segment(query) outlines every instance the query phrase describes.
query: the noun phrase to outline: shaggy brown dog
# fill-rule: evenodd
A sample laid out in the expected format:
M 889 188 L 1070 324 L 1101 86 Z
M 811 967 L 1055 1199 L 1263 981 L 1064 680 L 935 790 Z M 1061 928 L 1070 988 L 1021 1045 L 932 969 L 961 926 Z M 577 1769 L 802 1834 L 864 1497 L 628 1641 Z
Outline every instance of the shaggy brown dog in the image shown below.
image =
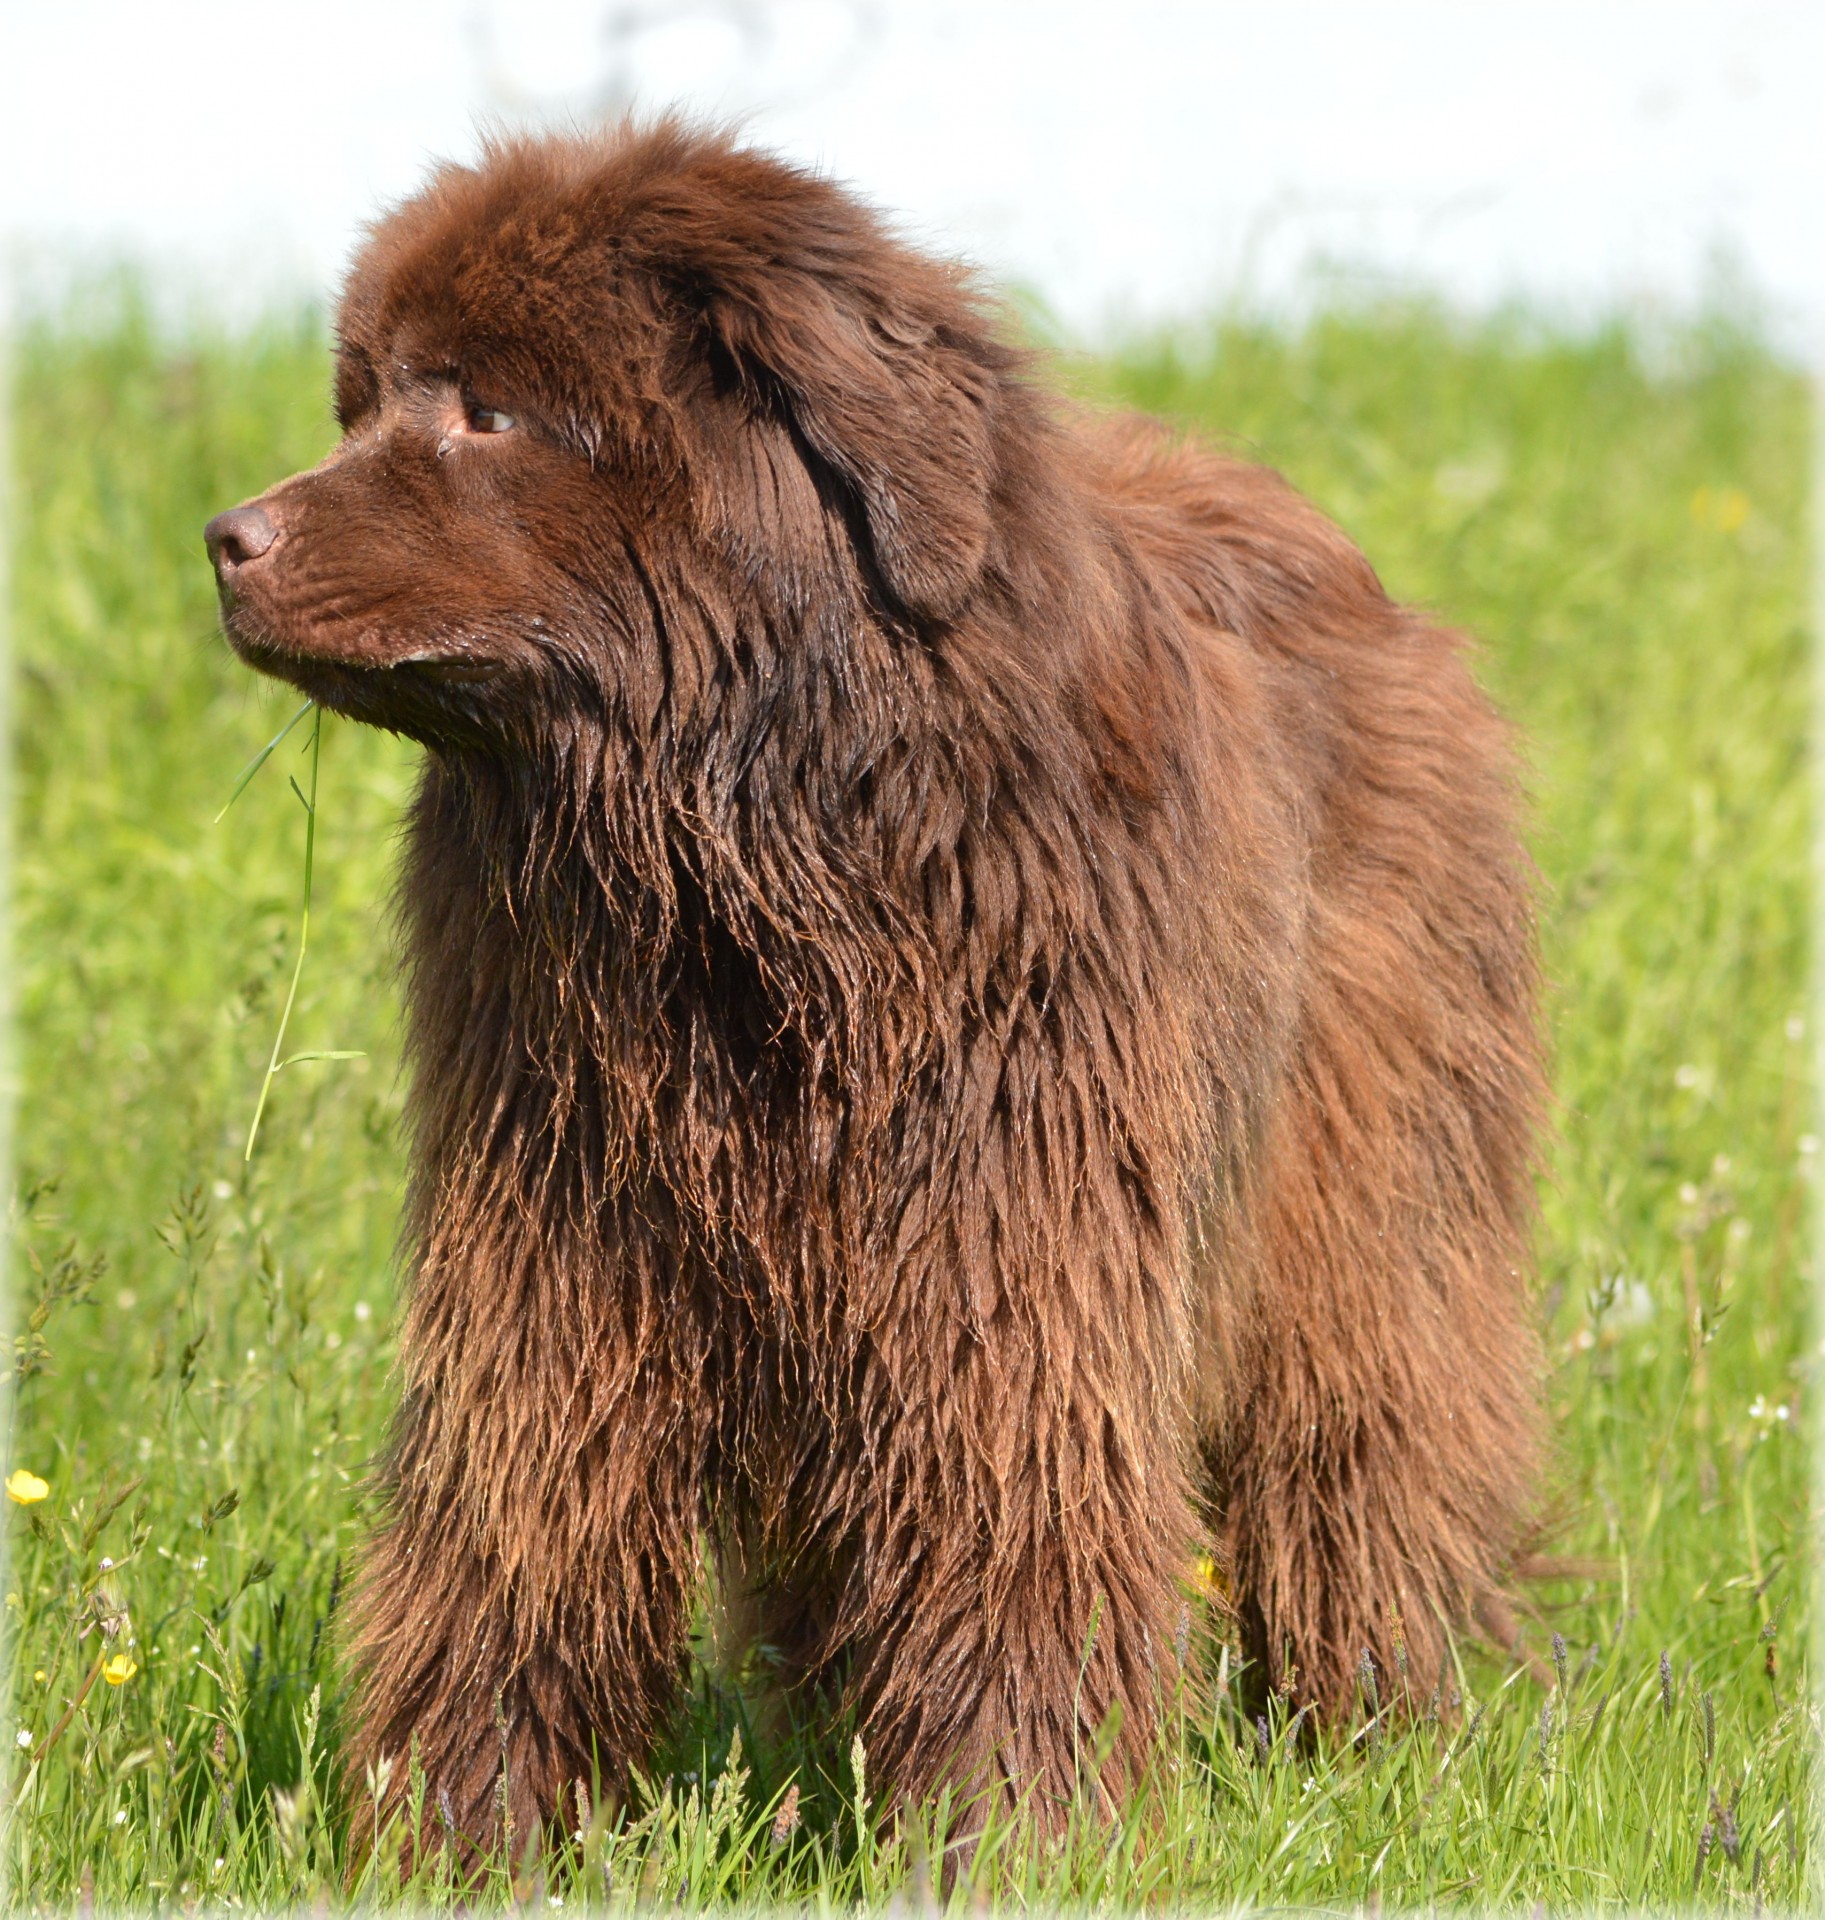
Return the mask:
M 1178 1674 L 1186 1568 L 1205 1540 L 1221 1555 L 1258 1674 L 1327 1712 L 1347 1707 L 1363 1652 L 1433 1688 L 1453 1624 L 1493 1601 L 1535 1474 L 1538 1354 L 1522 1281 L 1540 1081 L 1528 878 L 1506 739 L 1447 632 L 1390 603 L 1350 542 L 1276 478 L 1129 421 L 1078 420 L 1041 394 L 958 273 L 910 251 L 833 184 L 669 123 L 602 138 L 502 143 L 476 169 L 448 168 L 373 232 L 340 311 L 337 451 L 208 529 L 232 643 L 254 666 L 427 748 L 401 877 L 413 1083 L 412 1280 L 401 1407 L 360 1605 L 355 1763 L 417 1754 L 460 1828 L 485 1835 L 504 1800 L 520 1829 L 643 1761 L 672 1708 L 706 1540 L 794 1676 L 843 1689 L 880 1776 L 906 1795 L 954 1778 L 1058 1807 L 1118 1702 L 1114 1790 L 1137 1777 Z

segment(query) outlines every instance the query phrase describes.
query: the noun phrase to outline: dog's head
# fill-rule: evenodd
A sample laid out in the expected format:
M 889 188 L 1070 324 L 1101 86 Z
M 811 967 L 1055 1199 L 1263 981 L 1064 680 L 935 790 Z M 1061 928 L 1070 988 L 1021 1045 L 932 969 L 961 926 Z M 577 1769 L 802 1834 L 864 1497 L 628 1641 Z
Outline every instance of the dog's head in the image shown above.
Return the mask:
M 1015 367 L 957 274 L 896 244 L 867 210 L 823 179 L 668 122 L 600 138 L 504 142 L 476 168 L 448 168 L 377 226 L 354 263 L 338 320 L 336 406 L 344 437 L 326 461 L 213 520 L 206 532 L 230 640 L 243 657 L 339 711 L 435 742 L 497 743 L 617 703 L 636 724 L 710 687 L 764 627 L 769 649 L 856 617 L 928 627 L 957 615 L 990 558 L 1001 431 Z

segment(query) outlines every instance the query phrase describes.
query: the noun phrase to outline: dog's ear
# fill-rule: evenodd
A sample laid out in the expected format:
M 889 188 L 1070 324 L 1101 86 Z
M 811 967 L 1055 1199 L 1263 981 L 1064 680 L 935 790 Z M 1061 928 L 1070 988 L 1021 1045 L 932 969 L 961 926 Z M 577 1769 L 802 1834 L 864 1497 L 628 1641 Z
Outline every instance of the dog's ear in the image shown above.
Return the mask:
M 994 411 L 1008 354 L 980 327 L 960 295 L 956 323 L 921 314 L 916 302 L 897 303 L 889 292 L 807 271 L 775 270 L 748 283 L 710 289 L 703 310 L 715 351 L 724 354 L 755 401 L 782 416 L 814 471 L 821 466 L 852 503 L 851 522 L 867 546 L 884 592 L 914 616 L 941 620 L 959 611 L 980 576 L 989 544 L 994 466 Z

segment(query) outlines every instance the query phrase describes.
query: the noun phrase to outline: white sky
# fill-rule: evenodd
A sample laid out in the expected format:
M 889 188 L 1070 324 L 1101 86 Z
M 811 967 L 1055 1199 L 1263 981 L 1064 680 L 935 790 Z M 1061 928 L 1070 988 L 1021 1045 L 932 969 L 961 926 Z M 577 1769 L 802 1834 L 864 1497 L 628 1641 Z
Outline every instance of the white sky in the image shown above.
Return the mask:
M 1825 0 L 1606 0 L 1518 5 L 1491 0 L 1210 0 L 975 0 L 274 0 L 230 5 L 164 0 L 0 0 L 0 66 L 8 85 L 0 138 L 0 240 L 34 274 L 49 260 L 128 254 L 176 269 L 171 280 L 239 311 L 277 296 L 328 292 L 361 220 L 413 185 L 429 156 L 470 153 L 484 118 L 579 115 L 623 99 L 745 113 L 754 135 L 854 181 L 922 237 L 1033 287 L 1077 334 L 1195 313 L 1218 298 L 1293 299 L 1321 260 L 1438 289 L 1473 306 L 1519 292 L 1577 312 L 1611 304 L 1682 310 L 1732 272 L 1760 295 L 1781 339 L 1818 357 L 1825 334 Z

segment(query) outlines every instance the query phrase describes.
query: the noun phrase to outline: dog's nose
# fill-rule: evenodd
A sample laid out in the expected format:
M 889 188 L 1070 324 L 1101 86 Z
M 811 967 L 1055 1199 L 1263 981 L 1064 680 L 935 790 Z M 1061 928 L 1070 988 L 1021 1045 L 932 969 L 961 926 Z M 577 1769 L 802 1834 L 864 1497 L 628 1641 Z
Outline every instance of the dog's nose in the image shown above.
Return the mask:
M 219 514 L 208 523 L 204 531 L 206 547 L 218 577 L 223 577 L 243 565 L 264 555 L 274 543 L 278 529 L 268 514 L 258 505 L 238 507 Z

